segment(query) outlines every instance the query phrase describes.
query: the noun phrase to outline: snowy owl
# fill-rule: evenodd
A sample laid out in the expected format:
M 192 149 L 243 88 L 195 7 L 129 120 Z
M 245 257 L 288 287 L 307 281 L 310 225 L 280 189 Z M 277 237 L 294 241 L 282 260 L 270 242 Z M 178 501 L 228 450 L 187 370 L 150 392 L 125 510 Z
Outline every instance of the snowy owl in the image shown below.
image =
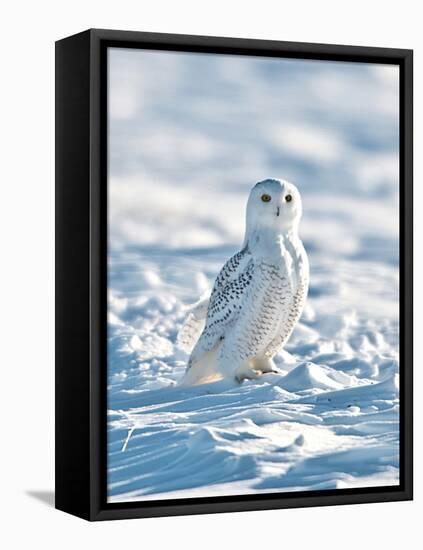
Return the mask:
M 273 357 L 287 341 L 301 315 L 308 291 L 309 269 L 307 255 L 298 233 L 299 224 L 302 213 L 302 205 L 300 193 L 292 183 L 276 179 L 267 179 L 257 183 L 251 190 L 247 203 L 245 236 L 242 248 L 224 264 L 215 281 L 210 298 L 202 301 L 191 312 L 178 337 L 179 344 L 187 349 L 196 341 L 189 358 L 186 372 L 182 382 L 188 384 L 200 384 L 224 378 L 235 378 L 238 382 L 259 377 L 262 373 L 277 372 Z

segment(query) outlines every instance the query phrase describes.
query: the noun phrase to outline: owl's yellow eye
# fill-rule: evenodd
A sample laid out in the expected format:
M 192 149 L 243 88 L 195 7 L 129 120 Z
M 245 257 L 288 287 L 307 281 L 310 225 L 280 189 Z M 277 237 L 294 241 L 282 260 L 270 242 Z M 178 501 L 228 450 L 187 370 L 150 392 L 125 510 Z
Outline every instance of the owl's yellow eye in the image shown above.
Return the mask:
M 271 196 L 267 194 L 263 194 L 261 197 L 261 200 L 264 202 L 270 202 L 271 200 Z

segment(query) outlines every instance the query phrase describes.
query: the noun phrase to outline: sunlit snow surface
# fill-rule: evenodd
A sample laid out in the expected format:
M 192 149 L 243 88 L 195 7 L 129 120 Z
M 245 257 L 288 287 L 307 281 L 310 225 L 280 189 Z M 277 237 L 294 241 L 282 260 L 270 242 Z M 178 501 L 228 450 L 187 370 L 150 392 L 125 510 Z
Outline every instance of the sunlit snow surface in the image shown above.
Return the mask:
M 398 70 L 389 66 L 151 52 L 112 49 L 109 54 L 109 207 L 108 500 L 117 501 L 356 487 L 398 484 L 399 475 L 398 312 Z M 306 310 L 287 346 L 275 359 L 281 371 L 241 385 L 229 380 L 192 388 L 178 386 L 188 358 L 175 344 L 176 336 L 190 306 L 211 286 L 224 261 L 239 248 L 243 237 L 245 204 L 251 185 L 269 176 L 292 180 L 302 192 L 304 209 L 301 233 L 310 260 L 311 284 Z

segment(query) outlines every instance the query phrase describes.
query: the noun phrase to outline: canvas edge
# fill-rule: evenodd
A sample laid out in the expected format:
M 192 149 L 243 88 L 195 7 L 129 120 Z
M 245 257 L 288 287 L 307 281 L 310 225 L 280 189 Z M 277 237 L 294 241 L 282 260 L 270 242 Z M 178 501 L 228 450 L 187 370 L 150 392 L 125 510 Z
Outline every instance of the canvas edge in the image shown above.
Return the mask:
M 56 43 L 55 52 L 55 227 L 56 234 L 55 247 L 55 335 L 56 339 L 55 360 L 55 508 L 86 519 L 90 518 L 90 467 L 89 463 L 90 419 L 89 413 L 90 397 L 89 375 L 90 371 L 89 353 L 90 327 L 88 311 L 89 307 L 89 221 L 90 217 L 89 198 L 89 121 L 90 67 L 89 46 L 91 33 L 88 31 Z

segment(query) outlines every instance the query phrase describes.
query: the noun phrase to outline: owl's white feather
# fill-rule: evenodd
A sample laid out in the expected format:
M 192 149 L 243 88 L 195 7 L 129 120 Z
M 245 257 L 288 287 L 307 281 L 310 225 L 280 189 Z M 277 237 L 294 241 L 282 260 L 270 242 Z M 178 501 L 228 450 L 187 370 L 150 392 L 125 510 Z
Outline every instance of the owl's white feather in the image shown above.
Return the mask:
M 273 357 L 287 341 L 301 314 L 307 296 L 309 273 L 307 256 L 298 234 L 298 225 L 302 213 L 301 196 L 294 185 L 285 181 L 270 179 L 257 183 L 250 193 L 247 206 L 246 233 L 242 249 L 227 261 L 216 279 L 208 305 L 204 327 L 192 351 L 183 383 L 196 384 L 232 376 L 240 381 L 246 378 L 254 378 L 274 369 Z M 192 313 L 187 326 L 191 326 L 188 334 L 194 334 L 193 326 L 199 328 L 200 316 Z M 202 303 L 203 315 L 206 302 Z
M 203 297 L 196 303 L 189 307 L 189 313 L 177 335 L 177 344 L 179 348 L 186 352 L 191 352 L 195 344 L 199 338 L 205 326 L 210 296 L 208 292 L 207 295 Z

